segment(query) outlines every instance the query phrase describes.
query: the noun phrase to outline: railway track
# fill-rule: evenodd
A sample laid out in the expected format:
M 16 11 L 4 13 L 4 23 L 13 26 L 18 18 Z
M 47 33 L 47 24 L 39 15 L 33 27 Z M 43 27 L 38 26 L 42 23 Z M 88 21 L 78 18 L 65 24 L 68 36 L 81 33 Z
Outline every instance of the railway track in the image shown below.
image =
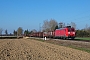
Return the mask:
M 90 42 L 90 40 L 86 40 L 76 39 L 71 40 L 73 39 L 65 39 L 67 40 L 63 39 L 56 39 L 50 38 L 46 38 L 46 40 L 56 40 L 61 41 L 59 40 L 66 41 L 76 41 L 80 42 L 78 41 L 85 42 Z M 32 38 L 45 40 L 45 38 L 41 38 L 33 37 L 29 37 Z

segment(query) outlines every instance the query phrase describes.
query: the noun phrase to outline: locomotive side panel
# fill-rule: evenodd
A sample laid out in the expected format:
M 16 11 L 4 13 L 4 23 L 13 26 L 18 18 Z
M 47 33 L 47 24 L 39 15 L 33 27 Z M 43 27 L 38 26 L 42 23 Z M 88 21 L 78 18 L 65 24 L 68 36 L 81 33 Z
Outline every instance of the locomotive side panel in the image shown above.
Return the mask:
M 56 29 L 55 32 L 55 37 L 62 38 L 62 37 L 66 37 L 66 29 L 64 28 L 62 29 Z

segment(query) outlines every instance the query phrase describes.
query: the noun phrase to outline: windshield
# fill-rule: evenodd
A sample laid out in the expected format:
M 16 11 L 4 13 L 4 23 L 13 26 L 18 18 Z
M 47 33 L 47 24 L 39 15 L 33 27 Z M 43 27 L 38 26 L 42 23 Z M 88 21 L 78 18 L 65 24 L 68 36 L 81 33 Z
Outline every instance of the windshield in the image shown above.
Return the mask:
M 74 32 L 76 30 L 73 28 L 70 30 Z
M 74 32 L 76 30 L 73 28 L 68 28 L 68 32 Z

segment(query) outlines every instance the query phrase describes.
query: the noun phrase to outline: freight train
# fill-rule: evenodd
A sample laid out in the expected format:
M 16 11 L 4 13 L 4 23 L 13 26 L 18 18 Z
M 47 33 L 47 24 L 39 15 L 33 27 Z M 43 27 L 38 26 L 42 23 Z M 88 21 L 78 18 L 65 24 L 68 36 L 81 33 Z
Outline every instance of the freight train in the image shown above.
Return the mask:
M 69 39 L 74 39 L 75 37 L 75 35 L 76 33 L 74 28 L 70 26 L 69 26 L 62 28 L 54 30 L 56 31 L 43 32 L 36 32 L 29 35 L 31 37 L 42 37 L 40 38 L 44 37 L 51 38 L 56 38 Z

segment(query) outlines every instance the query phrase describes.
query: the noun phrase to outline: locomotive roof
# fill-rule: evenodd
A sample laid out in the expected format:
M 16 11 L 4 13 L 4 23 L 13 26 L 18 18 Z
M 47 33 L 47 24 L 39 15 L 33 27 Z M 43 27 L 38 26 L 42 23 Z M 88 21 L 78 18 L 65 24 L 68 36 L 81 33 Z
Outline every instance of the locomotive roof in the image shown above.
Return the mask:
M 70 27 L 62 27 L 64 28 L 55 29 L 58 30 L 65 29 L 68 28 L 72 28 Z
M 56 30 L 67 29 L 65 28 L 58 28 L 60 29 L 56 29 Z

